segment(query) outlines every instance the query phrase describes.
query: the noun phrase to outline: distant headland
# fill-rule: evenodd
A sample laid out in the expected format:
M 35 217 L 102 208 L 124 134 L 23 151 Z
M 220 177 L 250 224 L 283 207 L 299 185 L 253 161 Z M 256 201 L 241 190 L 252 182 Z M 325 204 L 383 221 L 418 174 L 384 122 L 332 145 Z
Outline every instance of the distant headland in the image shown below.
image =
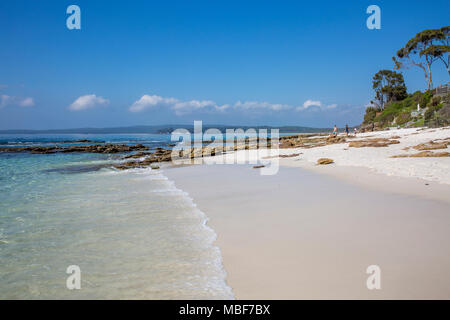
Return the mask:
M 180 124 L 178 125 L 146 125 L 122 127 L 96 128 L 82 128 L 60 129 L 34 130 L 20 129 L 4 130 L 0 130 L 0 134 L 169 134 L 177 128 L 185 128 L 193 133 L 194 127 L 192 124 Z M 228 125 L 203 125 L 204 130 L 211 128 L 215 128 L 223 132 L 227 129 L 233 129 L 240 128 L 246 131 L 248 128 L 261 129 L 279 129 L 279 133 L 305 133 L 328 132 L 332 129 L 328 128 L 318 128 L 299 126 L 250 126 Z

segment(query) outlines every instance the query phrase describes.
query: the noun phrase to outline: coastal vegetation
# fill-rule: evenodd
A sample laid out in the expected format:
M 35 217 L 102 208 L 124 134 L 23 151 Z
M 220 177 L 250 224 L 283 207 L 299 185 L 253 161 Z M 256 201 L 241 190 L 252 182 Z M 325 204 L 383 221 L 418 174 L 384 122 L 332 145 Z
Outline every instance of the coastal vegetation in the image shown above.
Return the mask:
M 367 108 L 361 127 L 362 131 L 382 129 L 388 127 L 417 127 L 422 126 L 437 127 L 450 125 L 450 88 L 448 84 L 437 89 L 433 89 L 432 66 L 434 62 L 440 61 L 450 75 L 449 67 L 450 37 L 450 25 L 439 29 L 424 30 L 408 41 L 406 45 L 398 51 L 393 59 L 394 63 L 394 70 L 381 70 L 374 75 L 372 81 L 372 87 L 375 92 L 375 98 Z M 418 91 L 408 94 L 403 75 L 395 70 L 406 69 L 411 67 L 417 67 L 423 70 L 427 85 L 425 92 Z

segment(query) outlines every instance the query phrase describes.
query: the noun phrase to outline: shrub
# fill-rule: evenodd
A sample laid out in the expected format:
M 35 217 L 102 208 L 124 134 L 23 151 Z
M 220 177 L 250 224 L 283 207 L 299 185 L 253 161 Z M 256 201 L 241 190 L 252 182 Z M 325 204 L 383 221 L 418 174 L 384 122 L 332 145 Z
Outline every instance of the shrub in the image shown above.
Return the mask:
M 427 125 L 433 125 L 429 123 L 432 120 L 435 113 L 437 111 L 443 107 L 442 103 L 437 105 L 428 107 L 428 108 L 426 111 L 424 117 L 426 126 Z
M 434 125 L 439 126 L 446 126 L 450 125 L 450 104 L 444 104 L 439 110 L 435 112 L 433 119 L 434 121 Z
M 423 93 L 419 99 L 418 102 L 419 103 L 421 108 L 423 108 L 428 105 L 428 104 L 432 98 L 432 93 L 430 91 L 426 91 L 428 92 Z
M 411 116 L 410 112 L 401 112 L 396 118 L 396 122 L 398 125 L 402 125 L 407 123 L 408 122 L 412 119 Z
M 432 98 L 429 104 L 431 105 L 429 106 L 436 106 L 441 102 L 441 98 L 439 96 L 436 96 L 432 97 Z
M 376 116 L 377 110 L 376 108 L 372 107 L 367 107 L 366 110 L 366 112 L 364 116 L 363 124 L 369 124 L 373 122 Z
M 394 119 L 396 114 L 395 110 L 391 109 L 385 109 L 383 113 L 378 116 L 375 120 L 381 124 L 383 126 L 390 124 Z

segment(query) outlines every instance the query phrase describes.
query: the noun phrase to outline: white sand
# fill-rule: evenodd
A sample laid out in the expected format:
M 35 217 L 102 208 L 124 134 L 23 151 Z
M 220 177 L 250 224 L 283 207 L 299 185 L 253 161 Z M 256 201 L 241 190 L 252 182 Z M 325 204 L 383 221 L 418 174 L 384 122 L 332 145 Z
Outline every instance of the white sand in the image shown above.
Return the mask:
M 414 150 L 404 152 L 405 147 L 450 137 L 450 128 L 421 130 L 406 129 L 360 134 L 357 138 L 400 136 L 401 143 L 379 148 L 348 148 L 348 143 L 338 144 L 309 149 L 281 149 L 280 154 L 302 153 L 297 157 L 280 159 L 280 170 L 276 175 L 268 176 L 260 175 L 260 171 L 248 165 L 206 165 L 167 169 L 165 173 L 177 186 L 190 194 L 199 207 L 210 219 L 209 224 L 218 234 L 217 243 L 222 252 L 224 267 L 228 274 L 227 280 L 238 299 L 383 299 L 450 299 L 450 231 L 450 158 L 389 158 L 393 155 L 419 152 Z M 381 290 L 368 290 L 366 286 L 366 268 L 370 265 L 379 265 L 382 271 Z M 332 158 L 336 163 L 326 166 L 315 166 L 317 159 L 322 157 Z M 237 151 L 236 156 L 241 159 L 245 157 L 245 151 Z
M 358 134 L 356 139 L 350 141 L 355 141 L 368 138 L 389 138 L 395 136 L 400 136 L 400 144 L 394 144 L 384 147 L 349 148 L 348 143 L 328 145 L 328 146 L 306 149 L 299 148 L 293 149 L 280 149 L 280 154 L 285 154 L 302 153 L 298 158 L 290 158 L 283 162 L 291 166 L 309 166 L 316 163 L 317 159 L 322 158 L 332 158 L 337 166 L 349 166 L 366 167 L 376 172 L 394 176 L 405 177 L 413 177 L 448 184 L 450 184 L 450 157 L 436 158 L 389 158 L 392 156 L 402 154 L 409 154 L 418 153 L 419 151 L 412 149 L 406 151 L 402 149 L 435 140 L 441 139 L 450 138 L 450 127 L 445 128 L 429 129 L 403 129 L 373 132 Z M 450 152 L 450 146 L 446 149 L 432 150 L 435 152 Z M 292 162 L 297 159 L 302 159 L 294 164 Z
M 345 299 L 352 298 L 361 299 L 450 298 L 450 234 L 448 227 L 450 223 L 449 202 L 432 200 L 414 196 L 371 190 L 329 176 L 298 168 L 281 167 L 277 175 L 263 176 L 249 165 L 204 165 L 164 170 L 167 176 L 175 181 L 177 186 L 190 194 L 199 207 L 211 219 L 208 223 L 218 234 L 217 244 L 221 249 L 228 282 L 238 299 Z M 379 265 L 382 271 L 381 290 L 368 290 L 366 286 L 366 267 L 374 264 Z M 408 189 L 410 185 L 423 186 L 422 181 L 381 176 L 388 185 L 394 178 L 397 186 Z M 449 192 L 449 186 L 435 183 L 435 187 Z

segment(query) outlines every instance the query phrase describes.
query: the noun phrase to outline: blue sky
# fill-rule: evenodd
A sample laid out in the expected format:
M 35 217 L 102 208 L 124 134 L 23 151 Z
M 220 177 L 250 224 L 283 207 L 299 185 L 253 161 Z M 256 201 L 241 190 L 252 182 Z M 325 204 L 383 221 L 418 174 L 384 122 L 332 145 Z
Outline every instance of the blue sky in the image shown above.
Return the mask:
M 0 1 L 0 129 L 43 129 L 164 124 L 192 124 L 192 120 L 203 120 L 206 124 L 267 125 L 297 125 L 323 127 L 360 124 L 365 107 L 372 98 L 371 78 L 379 69 L 393 69 L 392 57 L 410 38 L 423 29 L 438 28 L 449 24 L 450 1 L 438 1 L 142 1 Z M 403 71 L 409 92 L 426 89 L 426 81 L 420 68 Z M 76 3 L 81 9 L 81 30 L 69 30 L 66 26 L 66 7 Z M 369 30 L 366 26 L 366 7 L 376 3 L 381 9 L 381 30 Z M 449 78 L 441 62 L 436 62 L 433 68 L 435 85 L 448 82 Z

